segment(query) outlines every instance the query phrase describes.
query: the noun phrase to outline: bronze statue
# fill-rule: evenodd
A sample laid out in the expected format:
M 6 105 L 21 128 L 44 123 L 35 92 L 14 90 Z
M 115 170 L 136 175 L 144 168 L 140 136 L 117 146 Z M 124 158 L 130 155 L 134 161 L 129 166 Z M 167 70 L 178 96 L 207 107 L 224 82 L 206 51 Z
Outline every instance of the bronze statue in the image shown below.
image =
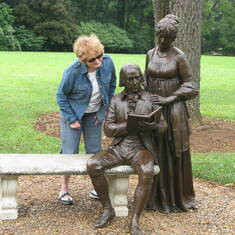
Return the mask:
M 189 116 L 185 101 L 195 97 L 198 93 L 195 83 L 192 80 L 191 70 L 187 59 L 184 53 L 172 45 L 176 38 L 179 21 L 177 16 L 171 14 L 166 16 L 157 23 L 156 30 L 157 42 L 158 46 L 148 51 L 146 58 L 145 79 L 146 77 L 146 90 L 153 94 L 150 101 L 163 107 L 163 114 L 168 126 L 167 131 L 156 141 L 158 161 L 161 169 L 159 177 L 154 179 L 150 200 L 148 201 L 146 209 L 155 210 L 166 213 L 183 211 L 196 208 L 195 201 L 195 196 L 193 188 L 192 170 L 189 141 L 190 129 L 188 120 Z
M 127 128 L 127 122 L 128 114 L 149 114 L 154 110 L 160 106 L 154 105 L 150 102 L 150 94 L 142 89 L 141 86 L 144 80 L 140 69 L 137 65 L 129 64 L 121 68 L 120 75 L 120 86 L 125 86 L 125 90 L 112 98 L 109 110 L 104 126 L 104 131 L 108 137 L 114 137 L 113 141 L 107 150 L 98 153 L 94 155 L 88 160 L 87 169 L 92 181 L 95 190 L 100 198 L 103 208 L 103 213 L 94 227 L 100 228 L 105 226 L 115 217 L 115 213 L 110 201 L 108 185 L 104 173 L 105 170 L 121 165 L 129 164 L 138 172 L 139 180 L 134 196 L 134 203 L 132 216 L 130 224 L 130 233 L 133 235 L 137 235 L 142 234 L 139 224 L 139 219 L 142 211 L 149 197 L 153 180 L 154 153 L 156 152 L 153 148 L 156 146 L 152 144 L 153 135 L 159 135 L 166 129 L 166 125 L 162 115 L 159 122 L 155 120 L 148 122 L 144 121 L 138 122 L 136 128 L 139 128 L 139 133 L 135 135 L 129 135 Z

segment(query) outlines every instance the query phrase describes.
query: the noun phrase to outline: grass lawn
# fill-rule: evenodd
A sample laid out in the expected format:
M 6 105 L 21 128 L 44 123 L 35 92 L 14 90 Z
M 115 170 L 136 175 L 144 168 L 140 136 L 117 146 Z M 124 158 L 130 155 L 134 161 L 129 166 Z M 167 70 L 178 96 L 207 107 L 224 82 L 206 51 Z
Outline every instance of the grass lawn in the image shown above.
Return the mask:
M 59 153 L 59 140 L 53 137 L 46 136 L 42 133 L 37 132 L 33 127 L 34 123 L 42 113 L 56 112 L 58 109 L 55 98 L 56 91 L 63 71 L 75 58 L 73 53 L 21 52 L 0 52 L 0 83 L 1 81 L 0 91 L 0 153 Z M 231 120 L 235 121 L 235 81 L 234 77 L 235 71 L 235 57 L 222 57 L 202 56 L 201 77 L 201 110 L 203 115 L 223 119 Z M 111 54 L 116 66 L 117 76 L 122 65 L 128 63 L 135 63 L 140 65 L 144 71 L 145 55 L 135 55 Z M 200 159 L 208 160 L 209 158 L 202 155 L 195 155 L 193 163 L 197 165 Z M 217 156 L 218 162 L 223 162 L 227 154 L 212 154 L 212 156 Z M 232 153 L 229 157 L 231 160 L 235 166 L 235 158 Z M 116 94 L 122 89 L 117 88 Z M 199 174 L 195 171 L 196 176 Z M 233 180 L 235 181 L 233 174 Z
M 235 183 L 235 153 L 200 153 L 192 155 L 193 173 L 194 177 L 202 178 L 204 179 L 218 182 L 222 184 L 228 184 Z
M 201 111 L 204 116 L 210 116 L 210 117 L 235 121 L 235 78 L 234 80 L 235 72 L 235 57 L 206 56 L 202 56 L 201 63 L 201 86 L 200 93 Z

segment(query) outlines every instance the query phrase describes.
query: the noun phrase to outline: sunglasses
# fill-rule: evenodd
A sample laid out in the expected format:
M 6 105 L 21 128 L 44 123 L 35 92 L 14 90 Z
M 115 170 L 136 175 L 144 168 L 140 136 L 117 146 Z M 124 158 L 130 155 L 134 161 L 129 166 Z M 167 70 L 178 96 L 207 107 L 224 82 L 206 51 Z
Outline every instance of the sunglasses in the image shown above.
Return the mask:
M 101 54 L 97 56 L 88 60 L 87 61 L 87 62 L 92 63 L 97 60 L 95 59 L 99 59 L 98 60 L 104 55 L 102 54 Z

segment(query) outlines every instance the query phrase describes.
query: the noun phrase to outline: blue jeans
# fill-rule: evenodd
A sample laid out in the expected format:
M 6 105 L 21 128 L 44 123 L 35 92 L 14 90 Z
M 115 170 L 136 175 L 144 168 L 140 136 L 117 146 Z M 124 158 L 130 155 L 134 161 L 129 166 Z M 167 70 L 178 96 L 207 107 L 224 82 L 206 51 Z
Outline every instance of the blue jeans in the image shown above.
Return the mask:
M 61 153 L 64 154 L 75 154 L 79 153 L 79 147 L 80 143 L 81 133 L 83 133 L 84 140 L 85 144 L 85 149 L 87 154 L 94 154 L 101 151 L 102 126 L 102 122 L 96 123 L 97 119 L 96 118 L 96 113 L 92 113 L 90 114 L 85 114 L 82 118 L 81 123 L 81 127 L 79 130 L 71 128 L 67 120 L 60 113 L 60 123 L 61 145 Z

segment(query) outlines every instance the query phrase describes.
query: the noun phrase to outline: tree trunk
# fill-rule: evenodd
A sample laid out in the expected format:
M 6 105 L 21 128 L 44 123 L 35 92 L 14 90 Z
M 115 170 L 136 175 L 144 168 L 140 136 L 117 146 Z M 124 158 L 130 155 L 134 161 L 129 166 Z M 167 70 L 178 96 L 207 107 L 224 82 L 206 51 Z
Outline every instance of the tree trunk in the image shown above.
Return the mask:
M 180 21 L 179 29 L 175 43 L 175 46 L 184 52 L 187 56 L 192 69 L 193 79 L 197 84 L 200 90 L 200 66 L 201 44 L 201 20 L 202 4 L 201 0 L 153 0 L 154 16 L 155 24 L 167 14 L 171 13 L 177 15 Z M 188 105 L 191 116 L 192 124 L 202 124 L 202 118 L 200 112 L 200 99 L 199 95 L 194 99 L 189 101 Z
M 120 23 L 120 26 L 121 28 L 126 30 L 127 19 L 128 15 L 127 17 L 128 11 L 128 4 L 126 0 L 120 0 L 119 7 L 117 13 L 117 18 Z

